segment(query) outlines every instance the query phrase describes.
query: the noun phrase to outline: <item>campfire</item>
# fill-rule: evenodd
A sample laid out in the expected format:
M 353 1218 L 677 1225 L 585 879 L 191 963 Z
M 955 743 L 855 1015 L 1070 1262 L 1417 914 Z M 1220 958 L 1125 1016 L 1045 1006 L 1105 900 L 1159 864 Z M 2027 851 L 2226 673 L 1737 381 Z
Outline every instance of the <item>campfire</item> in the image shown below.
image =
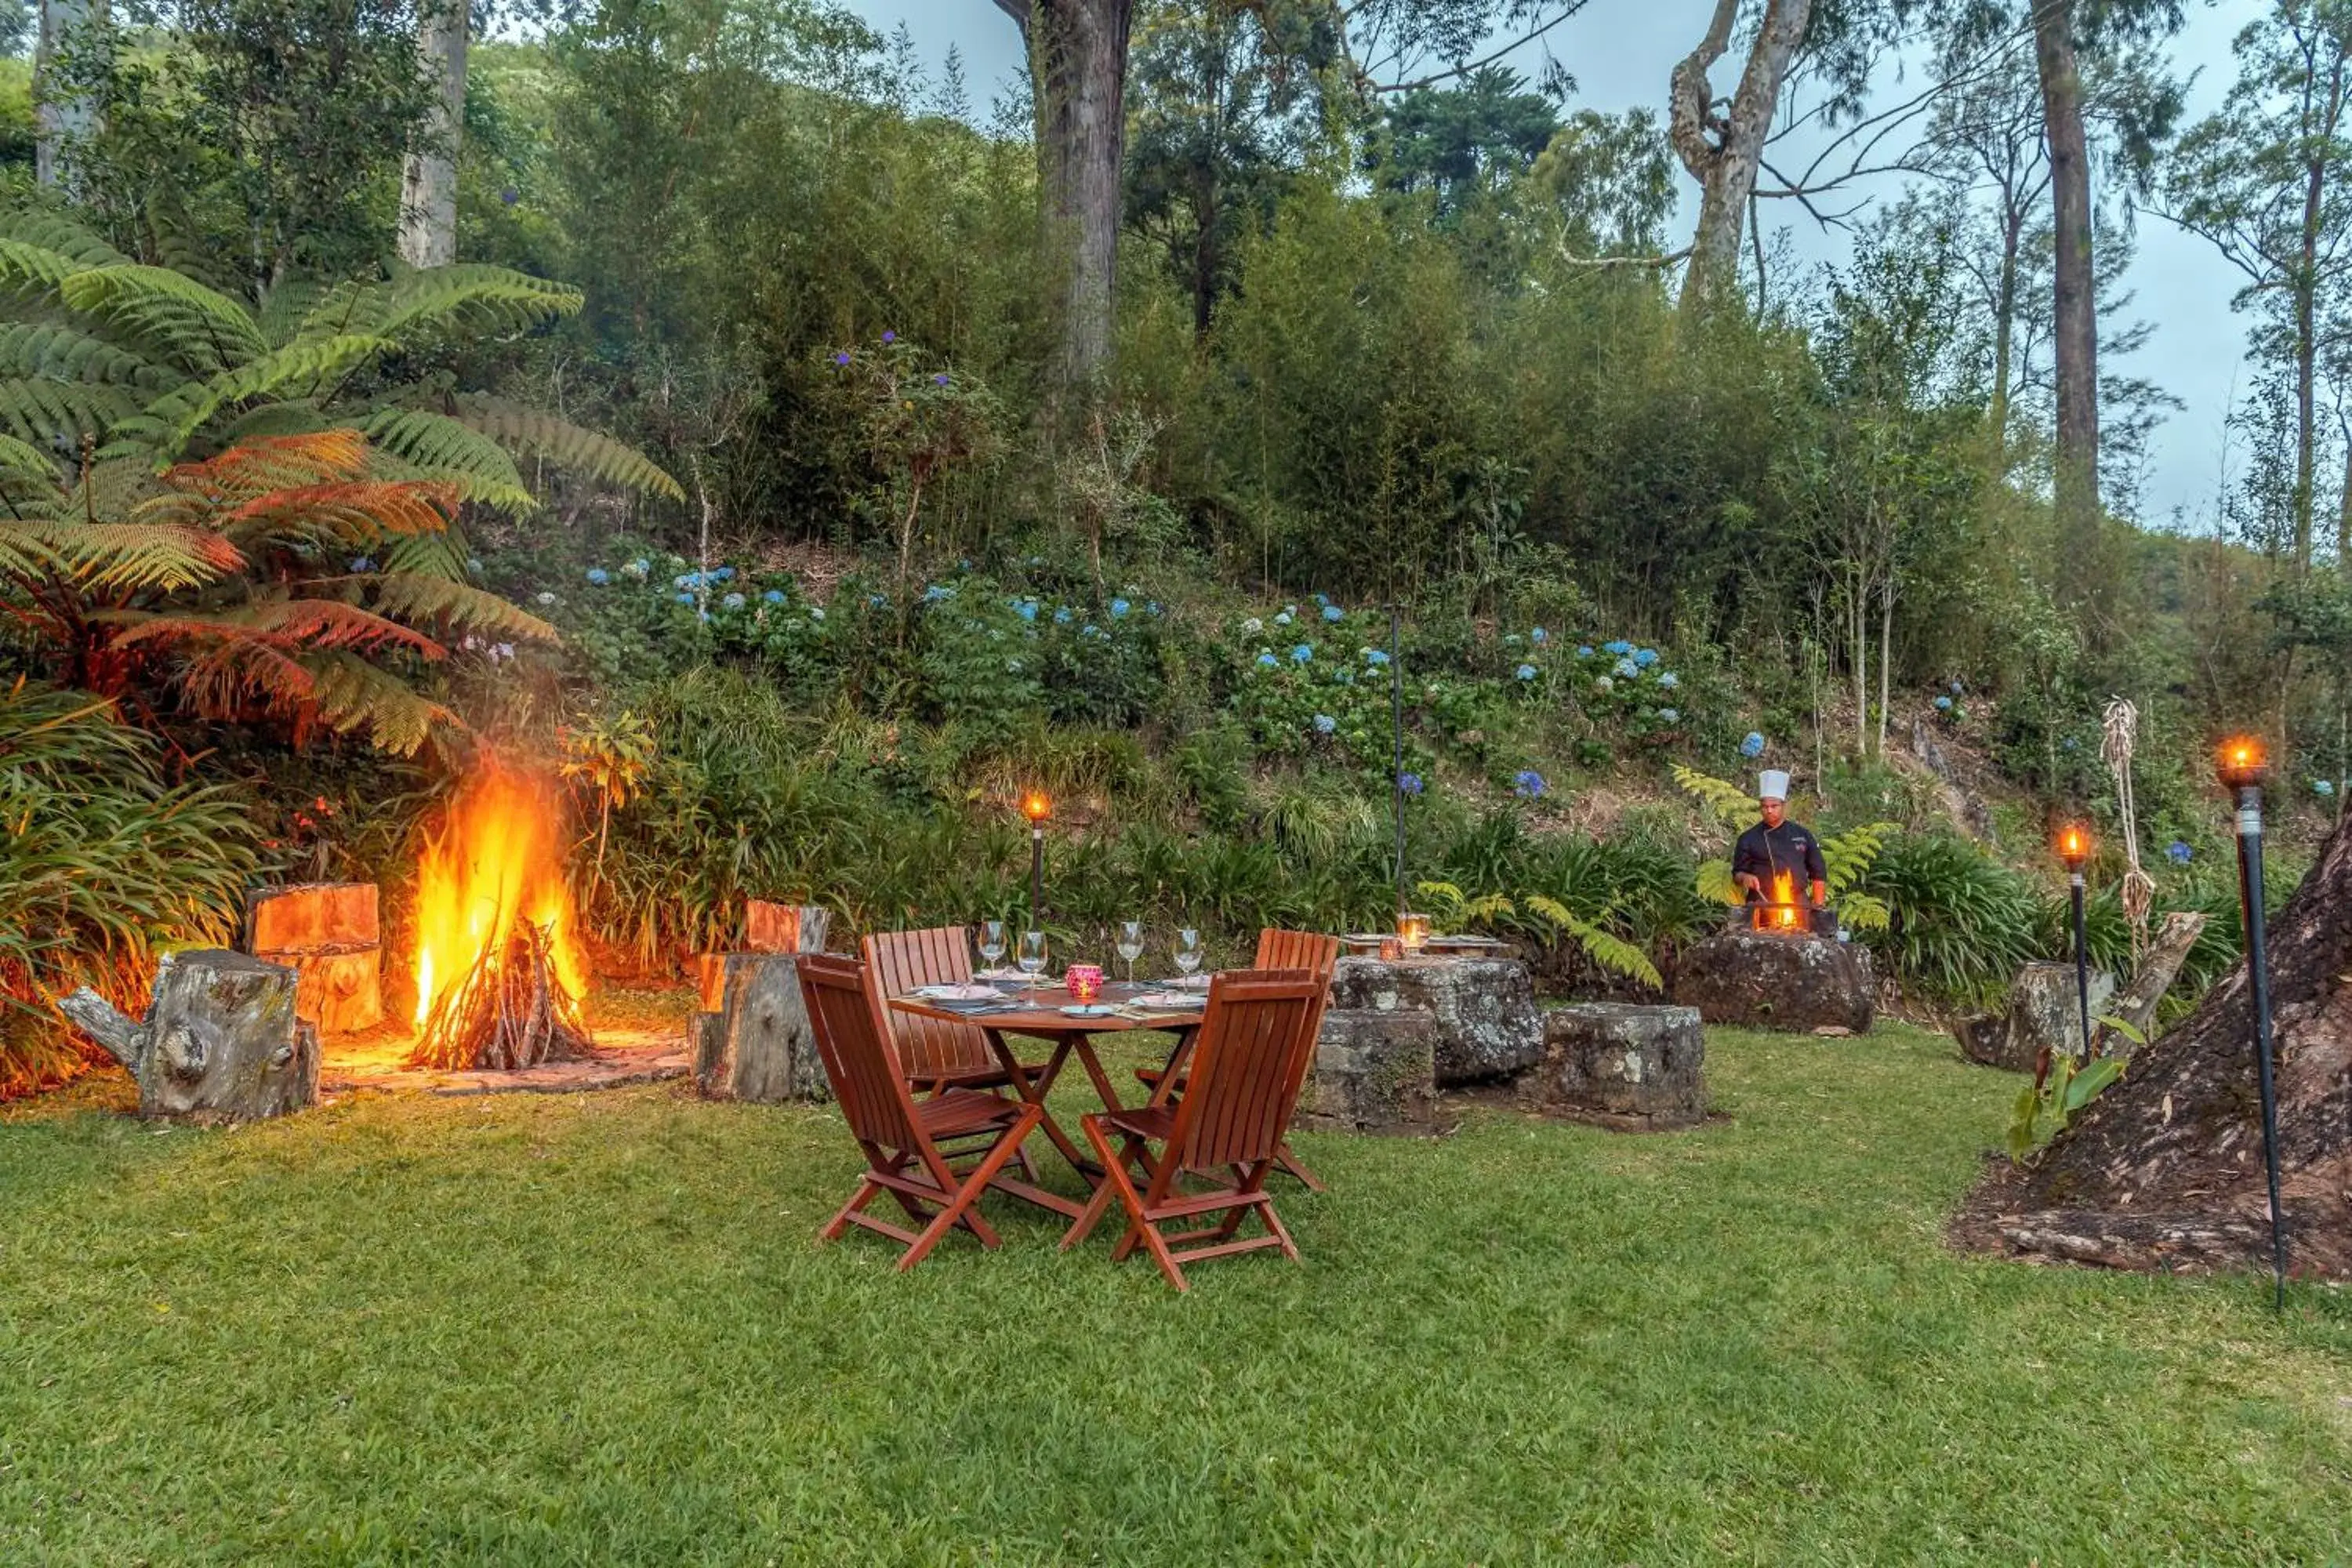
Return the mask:
M 493 763 L 457 797 L 421 859 L 415 908 L 417 1001 L 412 1064 L 446 1069 L 513 1069 L 593 1055 L 593 1044 L 580 1006 L 588 971 L 576 944 L 572 903 L 562 876 L 560 800 L 546 782 Z

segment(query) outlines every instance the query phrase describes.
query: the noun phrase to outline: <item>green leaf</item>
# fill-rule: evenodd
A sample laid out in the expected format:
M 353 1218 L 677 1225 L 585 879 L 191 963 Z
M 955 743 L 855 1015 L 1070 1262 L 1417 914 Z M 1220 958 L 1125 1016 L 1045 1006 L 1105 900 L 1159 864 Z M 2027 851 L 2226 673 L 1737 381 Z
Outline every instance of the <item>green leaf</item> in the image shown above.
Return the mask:
M 530 511 L 536 505 L 511 458 L 491 438 L 458 421 L 427 410 L 385 408 L 361 421 L 360 427 L 374 445 L 413 465 L 422 475 L 454 482 L 465 499 L 514 512 Z
M 459 401 L 457 415 L 458 420 L 512 451 L 533 455 L 615 485 L 683 500 L 685 492 L 676 480 L 639 452 L 610 437 L 540 411 L 490 398 L 470 397 Z
M 152 351 L 198 375 L 210 375 L 265 353 L 269 348 L 253 315 L 238 302 L 167 268 L 126 264 L 75 271 L 58 283 L 58 294 L 71 309 L 113 321 L 132 330 Z

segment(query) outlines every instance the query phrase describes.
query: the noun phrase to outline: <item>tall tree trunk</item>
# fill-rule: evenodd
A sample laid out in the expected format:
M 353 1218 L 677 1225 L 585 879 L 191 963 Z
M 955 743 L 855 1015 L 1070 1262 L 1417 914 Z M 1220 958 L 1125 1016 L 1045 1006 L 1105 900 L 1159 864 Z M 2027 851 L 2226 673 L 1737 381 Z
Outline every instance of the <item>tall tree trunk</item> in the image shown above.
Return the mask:
M 1065 419 L 1089 404 L 1110 371 L 1125 124 L 1122 103 L 1135 0 L 994 0 L 1024 30 L 1034 85 L 1046 276 L 1062 332 L 1056 378 Z
M 2315 532 L 2316 357 L 2315 298 L 2319 288 L 2318 252 L 2324 224 L 2324 197 L 2328 162 L 2325 153 L 2306 157 L 2298 268 L 2292 282 L 2294 304 L 2297 418 L 2296 478 L 2293 496 L 2295 563 L 2298 573 L 2309 571 Z
M 1876 752 L 1881 760 L 1885 756 L 1891 700 L 1892 631 L 1895 595 L 1895 582 L 1891 566 L 1880 586 L 1881 612 L 1879 662 L 1879 711 L 1876 731 Z
M 457 160 L 461 142 L 466 88 L 468 16 L 467 0 L 420 0 L 418 40 L 425 68 L 437 80 L 441 92 L 426 114 L 419 146 L 408 155 L 404 164 L 398 250 L 404 262 L 420 268 L 451 265 L 457 258 Z
M 1763 20 L 1727 116 L 1715 118 L 1708 70 L 1727 52 L 1738 0 L 1718 0 L 1707 31 L 1698 47 L 1675 68 L 1670 79 L 1670 140 L 1685 168 L 1702 185 L 1701 205 L 1680 304 L 1685 315 L 1697 315 L 1718 299 L 1735 298 L 1738 251 L 1744 223 L 1755 189 L 1763 146 L 1776 110 L 1779 93 L 1809 21 L 1812 0 L 1769 0 Z
M 37 184 L 47 188 L 71 184 L 66 141 L 86 137 L 95 129 L 95 115 L 88 98 L 59 96 L 54 75 L 56 56 L 84 26 L 107 16 L 103 0 L 40 0 L 34 77 Z
M 2080 80 L 2073 41 L 2071 0 L 2034 0 L 2032 17 L 2050 163 L 2055 233 L 2053 333 L 2056 386 L 2056 458 L 2054 481 L 2063 592 L 2076 605 L 2103 594 L 2099 539 L 2097 333 L 2090 178 Z
M 1868 604 L 1868 584 L 1863 569 L 1857 563 L 1851 573 L 1849 626 L 1853 657 L 1856 707 L 1856 758 L 1868 757 L 1869 692 L 1868 679 L 1869 643 L 1867 626 Z
M 2024 214 L 2013 209 L 2003 216 L 2002 248 L 1996 288 L 1993 384 L 1989 414 L 1997 460 L 2006 451 L 2006 425 L 2011 399 L 2011 359 L 2018 289 L 2021 240 Z

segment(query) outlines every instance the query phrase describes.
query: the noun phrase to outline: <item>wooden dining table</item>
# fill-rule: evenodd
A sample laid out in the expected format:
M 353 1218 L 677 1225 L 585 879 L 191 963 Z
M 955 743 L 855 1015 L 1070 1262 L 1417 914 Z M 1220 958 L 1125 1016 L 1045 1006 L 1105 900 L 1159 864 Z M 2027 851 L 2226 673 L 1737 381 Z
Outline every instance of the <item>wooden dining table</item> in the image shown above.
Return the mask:
M 889 1007 L 922 1017 L 972 1025 L 981 1030 L 1024 1102 L 1038 1107 L 1046 1137 L 1091 1190 L 1105 1175 L 1062 1128 L 1045 1108 L 1046 1095 L 1071 1058 L 1078 1059 L 1107 1110 L 1125 1109 L 1094 1045 L 1096 1037 L 1146 1030 L 1172 1033 L 1176 1037 L 1166 1071 L 1150 1100 L 1158 1104 L 1173 1092 L 1181 1066 L 1202 1021 L 1204 1010 L 1074 1016 L 1062 1010 L 1076 1004 L 1059 984 L 1006 988 L 1006 1006 L 979 1012 L 912 995 L 889 997 Z M 1086 1203 L 1001 1176 L 995 1183 L 1034 1203 L 1076 1218 Z M 1147 983 L 1106 983 L 1097 1002 L 1113 1006 L 1131 1005 L 1135 997 L 1170 989 L 1169 985 Z M 1020 1062 L 1009 1042 L 1013 1035 L 1049 1041 L 1053 1048 L 1046 1061 L 1034 1072 Z

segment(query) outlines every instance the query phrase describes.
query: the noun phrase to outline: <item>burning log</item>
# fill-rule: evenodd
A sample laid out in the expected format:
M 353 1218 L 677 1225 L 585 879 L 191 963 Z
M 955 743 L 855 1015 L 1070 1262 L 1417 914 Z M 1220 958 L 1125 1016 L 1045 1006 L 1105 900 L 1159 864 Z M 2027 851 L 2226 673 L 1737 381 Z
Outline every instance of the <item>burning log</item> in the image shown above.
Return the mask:
M 432 1003 L 410 1058 L 412 1065 L 449 1070 L 527 1068 L 549 1062 L 583 1059 L 596 1054 L 578 1004 L 555 973 L 552 931 L 529 921 L 518 921 L 503 947 L 485 946 L 469 972 Z

